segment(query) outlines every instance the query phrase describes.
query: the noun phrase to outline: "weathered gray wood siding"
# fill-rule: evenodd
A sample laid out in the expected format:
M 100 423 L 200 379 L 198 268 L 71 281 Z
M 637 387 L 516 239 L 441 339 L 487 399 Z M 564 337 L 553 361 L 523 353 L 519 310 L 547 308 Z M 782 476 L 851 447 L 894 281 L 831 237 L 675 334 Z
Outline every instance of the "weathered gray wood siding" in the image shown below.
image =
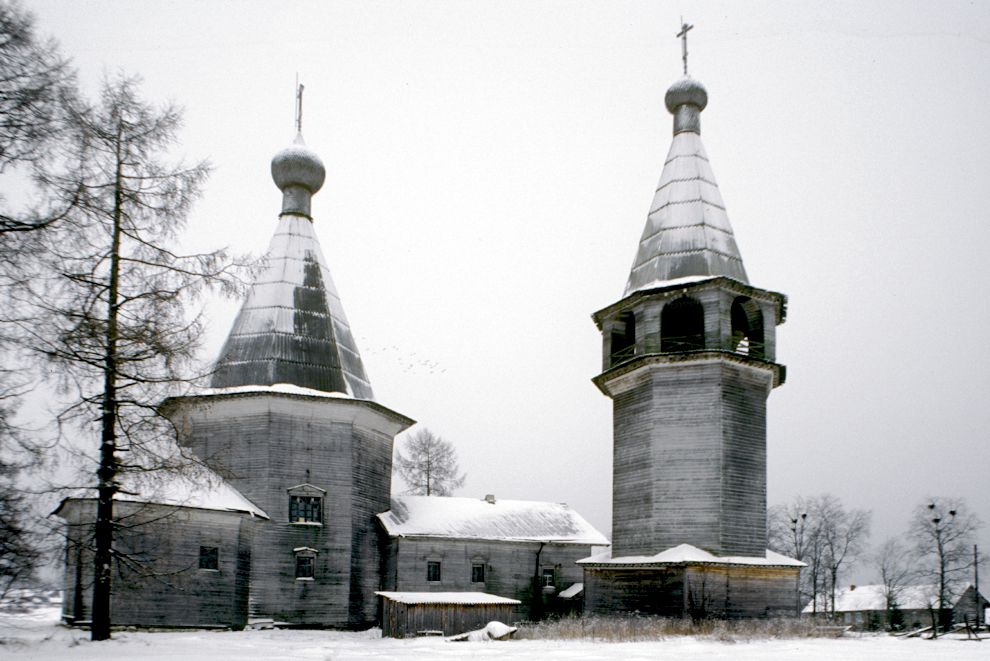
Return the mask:
M 662 569 L 587 569 L 584 574 L 584 606 L 586 614 L 605 615 L 621 615 L 635 612 L 668 617 L 678 617 L 683 615 L 685 607 L 684 580 L 684 569 L 679 567 Z
M 433 631 L 442 631 L 445 636 L 454 635 L 483 628 L 491 621 L 509 622 L 512 616 L 512 606 L 508 604 L 479 604 L 475 605 L 453 604 L 404 604 L 381 596 L 383 602 L 382 637 L 404 638 L 416 636 L 418 632 Z
M 583 570 L 575 561 L 590 556 L 590 545 L 552 543 L 543 545 L 541 552 L 540 543 L 451 539 L 435 537 L 395 537 L 388 541 L 385 590 L 411 592 L 439 592 L 460 591 L 481 592 L 519 600 L 521 604 L 513 609 L 512 622 L 530 617 L 534 573 L 537 569 L 537 553 L 540 553 L 539 570 L 541 576 L 543 569 L 555 569 L 555 588 L 541 591 L 544 601 L 552 610 L 556 594 L 573 584 L 583 581 Z M 441 561 L 441 580 L 437 582 L 427 581 L 427 565 L 429 561 Z M 477 562 L 485 565 L 485 583 L 472 583 L 472 566 Z
M 378 607 L 373 593 L 380 588 L 376 514 L 389 508 L 393 436 L 412 422 L 369 401 L 328 398 L 303 398 L 266 394 L 244 396 L 188 399 L 172 413 L 185 443 L 219 470 L 233 486 L 272 517 L 254 539 L 251 556 L 251 615 L 299 625 L 356 628 L 374 625 Z M 326 491 L 322 525 L 289 522 L 289 488 L 307 483 Z M 297 547 L 316 549 L 315 576 L 311 579 L 295 578 Z
M 716 358 L 701 360 L 644 365 L 636 373 L 622 377 L 629 381 L 613 398 L 613 556 L 651 555 L 685 542 L 717 554 L 762 556 L 766 547 L 766 497 L 765 404 L 773 372 Z
M 798 568 L 778 567 L 688 565 L 653 568 L 587 568 L 585 572 L 585 612 L 590 614 L 609 615 L 635 612 L 676 617 L 689 615 L 692 608 L 710 617 L 753 618 L 798 615 Z
M 695 607 L 702 606 L 711 616 L 734 618 L 757 618 L 779 616 L 796 616 L 800 613 L 798 586 L 800 568 L 786 567 L 723 566 L 703 565 L 699 566 L 688 566 L 686 573 L 686 590 L 694 599 Z
M 115 509 L 119 523 L 113 548 L 123 559 L 114 561 L 112 580 L 112 621 L 115 626 L 214 627 L 242 628 L 247 622 L 247 594 L 244 588 L 248 579 L 244 556 L 250 553 L 249 542 L 255 522 L 241 514 L 208 510 L 145 505 L 118 502 Z M 67 524 L 68 539 L 63 616 L 70 623 L 89 622 L 91 610 L 93 567 L 92 542 L 95 501 L 69 501 L 61 513 Z M 200 546 L 218 547 L 219 570 L 199 570 Z

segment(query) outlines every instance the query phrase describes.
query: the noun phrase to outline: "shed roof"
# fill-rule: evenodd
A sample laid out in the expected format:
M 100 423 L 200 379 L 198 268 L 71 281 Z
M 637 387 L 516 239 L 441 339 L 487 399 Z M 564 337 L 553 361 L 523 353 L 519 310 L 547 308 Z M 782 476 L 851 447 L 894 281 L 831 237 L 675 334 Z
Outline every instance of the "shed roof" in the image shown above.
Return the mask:
M 597 545 L 608 543 L 606 538 L 580 515 L 565 504 L 535 501 L 497 500 L 493 503 L 480 499 L 460 497 L 412 496 L 393 497 L 390 511 L 377 515 L 388 534 L 395 537 L 424 536 L 511 541 L 537 541 Z
M 117 501 L 153 504 L 242 513 L 261 518 L 268 519 L 267 513 L 248 499 L 215 472 L 203 466 L 199 466 L 184 473 L 178 473 L 166 471 L 152 471 L 144 473 L 124 473 L 120 477 L 121 490 L 114 496 Z M 54 513 L 58 513 L 67 500 L 95 500 L 95 488 L 78 489 L 72 496 L 64 499 Z
M 717 556 L 707 551 L 688 544 L 681 544 L 651 556 L 624 556 L 612 557 L 611 548 L 578 561 L 579 564 L 592 565 L 613 565 L 617 566 L 640 565 L 688 564 L 693 563 L 701 564 L 740 565 L 784 567 L 804 567 L 805 563 L 768 550 L 763 557 L 737 556 Z
M 414 605 L 430 604 L 441 605 L 491 605 L 495 604 L 516 605 L 521 604 L 519 600 L 478 592 L 396 592 L 380 591 L 375 594 L 399 603 Z

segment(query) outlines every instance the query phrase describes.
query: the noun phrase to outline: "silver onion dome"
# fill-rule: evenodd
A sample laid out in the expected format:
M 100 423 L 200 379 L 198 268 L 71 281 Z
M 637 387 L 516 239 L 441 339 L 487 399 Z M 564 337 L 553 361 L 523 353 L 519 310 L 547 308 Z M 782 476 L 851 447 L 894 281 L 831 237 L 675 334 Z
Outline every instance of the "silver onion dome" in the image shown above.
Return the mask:
M 686 131 L 700 132 L 700 112 L 707 106 L 708 96 L 705 87 L 697 80 L 689 76 L 684 76 L 673 83 L 668 89 L 665 96 L 665 103 L 668 111 L 674 115 L 674 134 Z
M 310 217 L 310 199 L 322 186 L 325 180 L 326 172 L 322 161 L 316 153 L 306 147 L 300 133 L 293 144 L 281 150 L 271 160 L 271 173 L 275 183 L 283 193 L 283 204 L 282 213 L 296 213 Z

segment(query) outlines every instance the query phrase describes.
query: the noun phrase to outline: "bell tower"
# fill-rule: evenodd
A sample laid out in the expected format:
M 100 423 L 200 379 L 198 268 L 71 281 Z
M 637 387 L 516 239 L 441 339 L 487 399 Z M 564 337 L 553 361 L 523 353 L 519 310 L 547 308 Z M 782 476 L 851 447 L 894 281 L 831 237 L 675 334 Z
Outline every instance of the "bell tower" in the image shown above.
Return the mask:
M 785 320 L 786 300 L 783 294 L 751 286 L 700 133 L 700 116 L 709 101 L 705 87 L 686 74 L 669 87 L 664 101 L 673 118 L 673 137 L 622 299 L 592 315 L 603 336 L 602 372 L 592 381 L 613 403 L 613 516 L 611 553 L 585 560 L 588 611 L 634 610 L 667 615 L 683 614 L 691 603 L 707 603 L 715 613 L 735 617 L 762 616 L 769 612 L 796 612 L 798 563 L 767 551 L 766 504 L 766 402 L 771 390 L 784 382 L 785 368 L 777 362 L 775 328 Z
M 666 94 L 666 106 L 674 117 L 674 137 L 622 299 L 593 316 L 603 335 L 603 371 L 593 382 L 613 400 L 614 438 L 613 491 L 613 555 L 650 555 L 684 542 L 719 555 L 763 555 L 766 549 L 766 399 L 772 389 L 783 382 L 784 367 L 776 363 L 775 327 L 785 319 L 784 295 L 750 286 L 700 134 L 700 115 L 707 103 L 707 92 L 700 82 L 686 76 L 673 84 Z

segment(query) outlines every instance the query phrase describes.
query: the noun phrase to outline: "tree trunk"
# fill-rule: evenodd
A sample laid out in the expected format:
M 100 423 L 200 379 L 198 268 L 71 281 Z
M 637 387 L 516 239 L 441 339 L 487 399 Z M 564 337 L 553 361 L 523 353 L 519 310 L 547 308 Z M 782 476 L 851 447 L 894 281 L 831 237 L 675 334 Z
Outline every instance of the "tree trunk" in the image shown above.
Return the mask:
M 94 535 L 95 548 L 94 561 L 94 581 L 92 607 L 91 641 L 108 640 L 111 636 L 111 610 L 113 525 L 114 511 L 113 498 L 117 489 L 116 480 L 118 470 L 116 452 L 117 399 L 116 395 L 118 327 L 117 323 L 122 209 L 123 202 L 122 161 L 120 150 L 121 135 L 118 129 L 114 209 L 108 295 L 108 309 L 105 334 L 104 393 L 102 404 L 100 462 L 98 470 L 98 501 Z

